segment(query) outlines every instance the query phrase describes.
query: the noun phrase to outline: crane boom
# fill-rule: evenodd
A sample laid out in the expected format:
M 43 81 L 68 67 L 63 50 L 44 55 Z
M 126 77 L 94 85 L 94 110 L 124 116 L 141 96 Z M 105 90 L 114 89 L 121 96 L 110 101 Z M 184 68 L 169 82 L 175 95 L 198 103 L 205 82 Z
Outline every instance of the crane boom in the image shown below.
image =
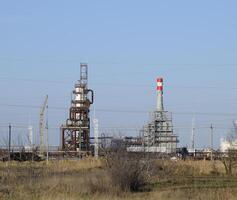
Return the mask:
M 46 95 L 44 103 L 42 107 L 41 106 L 41 110 L 40 115 L 44 115 L 45 110 L 47 106 L 48 100 L 48 95 Z
M 40 118 L 39 127 L 40 131 L 39 129 L 40 133 L 40 156 L 44 157 L 43 156 L 44 152 L 44 136 L 45 126 L 44 121 L 45 123 L 44 117 L 45 111 L 47 107 L 48 103 L 48 95 L 46 95 L 45 100 L 41 108 L 40 113 Z

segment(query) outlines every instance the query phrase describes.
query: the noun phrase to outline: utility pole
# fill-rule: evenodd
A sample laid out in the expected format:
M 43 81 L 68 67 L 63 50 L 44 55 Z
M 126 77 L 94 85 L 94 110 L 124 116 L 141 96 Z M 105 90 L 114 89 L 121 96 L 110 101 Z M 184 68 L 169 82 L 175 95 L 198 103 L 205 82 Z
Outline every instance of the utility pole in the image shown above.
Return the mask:
M 195 118 L 193 117 L 192 121 L 192 125 L 191 138 L 191 146 L 192 150 L 195 150 Z
M 9 138 L 8 149 L 9 156 L 8 160 L 11 161 L 11 133 L 12 127 L 10 123 L 9 126 L 9 135 L 8 140 Z
M 210 144 L 211 156 L 211 160 L 213 160 L 213 129 L 214 129 L 212 124 L 211 123 L 210 130 Z
M 46 110 L 46 128 L 45 126 L 46 130 L 46 136 L 47 138 L 46 137 L 47 147 L 47 163 L 48 165 L 49 157 L 49 134 L 48 119 L 48 105 L 47 103 Z

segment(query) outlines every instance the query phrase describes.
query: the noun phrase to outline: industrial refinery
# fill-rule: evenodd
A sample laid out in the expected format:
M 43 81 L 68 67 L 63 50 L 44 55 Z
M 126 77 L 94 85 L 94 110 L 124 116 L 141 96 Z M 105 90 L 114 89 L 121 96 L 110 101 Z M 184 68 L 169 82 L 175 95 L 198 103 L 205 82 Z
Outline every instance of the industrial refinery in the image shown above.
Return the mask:
M 145 0 L 92 1 L 80 0 L 66 1 L 50 0 L 46 1 L 15 0 L 11 1 L 0 1 L 0 124 L 0 200 L 194 200 L 237 200 L 237 36 L 237 1 L 200 0 L 196 1 L 184 0 L 179 1 Z
M 96 97 L 93 89 L 89 89 L 88 82 L 89 72 L 87 63 L 80 64 L 80 79 L 75 83 L 73 91 L 71 93 L 71 101 L 68 110 L 68 117 L 62 125 L 58 126 L 60 142 L 59 146 L 50 146 L 48 133 L 49 127 L 47 116 L 48 103 L 49 95 L 46 96 L 40 111 L 39 118 L 39 144 L 34 144 L 33 137 L 33 127 L 29 125 L 28 132 L 28 144 L 21 146 L 13 146 L 11 142 L 11 135 L 12 129 L 9 124 L 9 144 L 5 146 L 1 147 L 1 160 L 7 160 L 11 159 L 18 160 L 24 160 L 31 159 L 40 160 L 60 158 L 82 158 L 88 156 L 103 156 L 104 152 L 110 149 L 124 149 L 130 153 L 144 153 L 167 157 L 178 156 L 176 157 L 190 156 L 194 158 L 208 158 L 219 157 L 221 153 L 228 151 L 228 149 L 235 149 L 236 142 L 230 142 L 222 139 L 221 142 L 220 150 L 213 150 L 213 127 L 211 126 L 210 144 L 209 148 L 202 150 L 194 149 L 194 128 L 191 129 L 191 148 L 179 145 L 179 138 L 174 129 L 172 112 L 166 110 L 164 104 L 165 96 L 164 98 L 165 85 L 163 77 L 158 77 L 156 81 L 156 94 L 157 92 L 156 106 L 151 114 L 148 122 L 140 125 L 143 127 L 132 136 L 128 135 L 123 135 L 123 137 L 118 137 L 102 133 L 99 128 L 99 119 L 95 118 L 91 119 L 91 109 Z
M 163 78 L 157 78 L 157 105 L 155 110 L 152 114 L 152 120 L 139 132 L 142 133 L 141 137 L 136 136 L 132 137 L 125 137 L 120 139 L 111 137 L 99 136 L 91 137 L 90 132 L 91 132 L 90 117 L 90 107 L 93 103 L 94 99 L 94 91 L 88 88 L 88 68 L 87 64 L 81 64 L 80 70 L 81 70 L 80 80 L 75 84 L 75 88 L 72 94 L 72 104 L 69 110 L 69 118 L 64 125 L 61 126 L 61 143 L 60 150 L 66 155 L 89 155 L 94 153 L 92 149 L 101 149 L 102 140 L 109 140 L 110 145 L 107 145 L 107 148 L 113 148 L 115 143 L 119 144 L 119 148 L 125 147 L 128 152 L 138 152 L 169 154 L 175 154 L 178 146 L 178 136 L 173 133 L 172 114 L 164 109 L 163 96 Z M 96 132 L 95 128 L 94 132 Z

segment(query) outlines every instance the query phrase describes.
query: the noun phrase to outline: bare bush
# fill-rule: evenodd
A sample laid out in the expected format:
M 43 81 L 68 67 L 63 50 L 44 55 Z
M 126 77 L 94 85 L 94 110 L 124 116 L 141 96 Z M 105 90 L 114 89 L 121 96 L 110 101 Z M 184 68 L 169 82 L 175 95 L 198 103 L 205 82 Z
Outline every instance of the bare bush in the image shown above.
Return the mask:
M 237 167 L 237 150 L 233 149 L 229 149 L 227 153 L 227 155 L 222 157 L 222 163 L 224 164 L 225 170 L 227 175 L 232 175 L 232 173 L 233 169 Z
M 222 157 L 222 162 L 224 165 L 226 172 L 227 175 L 232 175 L 233 169 L 237 167 L 237 153 L 236 146 L 235 142 L 237 141 L 237 124 L 235 121 L 233 124 L 233 128 L 231 130 L 228 135 L 227 140 L 230 144 L 230 148 L 228 149 L 227 154 Z
M 151 162 L 142 155 L 140 154 L 134 154 L 128 153 L 125 151 L 116 151 L 118 152 L 114 152 L 110 153 L 106 156 L 107 168 L 113 184 L 118 187 L 123 191 L 133 191 L 131 192 L 138 191 L 147 190 L 150 177 L 151 177 L 152 167 Z

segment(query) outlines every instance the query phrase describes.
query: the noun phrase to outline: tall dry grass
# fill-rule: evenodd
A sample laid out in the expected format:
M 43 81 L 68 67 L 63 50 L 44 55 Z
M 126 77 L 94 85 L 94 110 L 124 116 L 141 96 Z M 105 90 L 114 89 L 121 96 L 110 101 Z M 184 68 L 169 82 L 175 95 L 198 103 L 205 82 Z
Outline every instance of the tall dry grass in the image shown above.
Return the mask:
M 148 199 L 155 200 L 160 199 L 164 200 L 173 199 L 181 200 L 185 199 L 204 200 L 219 200 L 236 199 L 236 194 L 237 180 L 226 178 L 223 167 L 220 162 L 200 161 L 181 161 L 175 162 L 158 160 L 154 162 L 154 170 L 151 179 L 149 183 L 152 190 L 149 192 L 141 192 L 135 193 L 127 191 L 122 191 L 113 181 L 106 167 L 104 160 L 94 160 L 92 157 L 87 159 L 78 161 L 50 161 L 48 165 L 44 162 L 28 162 L 20 163 L 16 162 L 4 163 L 0 163 L 0 199 L 13 200 L 74 200 L 83 199 L 87 200 L 92 199 L 100 200 L 104 199 L 113 200 L 129 199 L 137 200 Z M 195 182 L 191 177 L 206 177 L 211 180 L 202 179 Z M 212 180 L 211 176 L 220 177 Z
M 213 161 L 202 160 L 198 161 L 186 160 L 187 161 L 180 160 L 176 161 L 164 160 L 158 160 L 156 161 L 157 169 L 161 168 L 160 169 L 166 174 L 164 174 L 165 176 L 169 175 L 174 176 L 205 176 L 222 174 L 226 173 L 223 165 L 220 161 Z

